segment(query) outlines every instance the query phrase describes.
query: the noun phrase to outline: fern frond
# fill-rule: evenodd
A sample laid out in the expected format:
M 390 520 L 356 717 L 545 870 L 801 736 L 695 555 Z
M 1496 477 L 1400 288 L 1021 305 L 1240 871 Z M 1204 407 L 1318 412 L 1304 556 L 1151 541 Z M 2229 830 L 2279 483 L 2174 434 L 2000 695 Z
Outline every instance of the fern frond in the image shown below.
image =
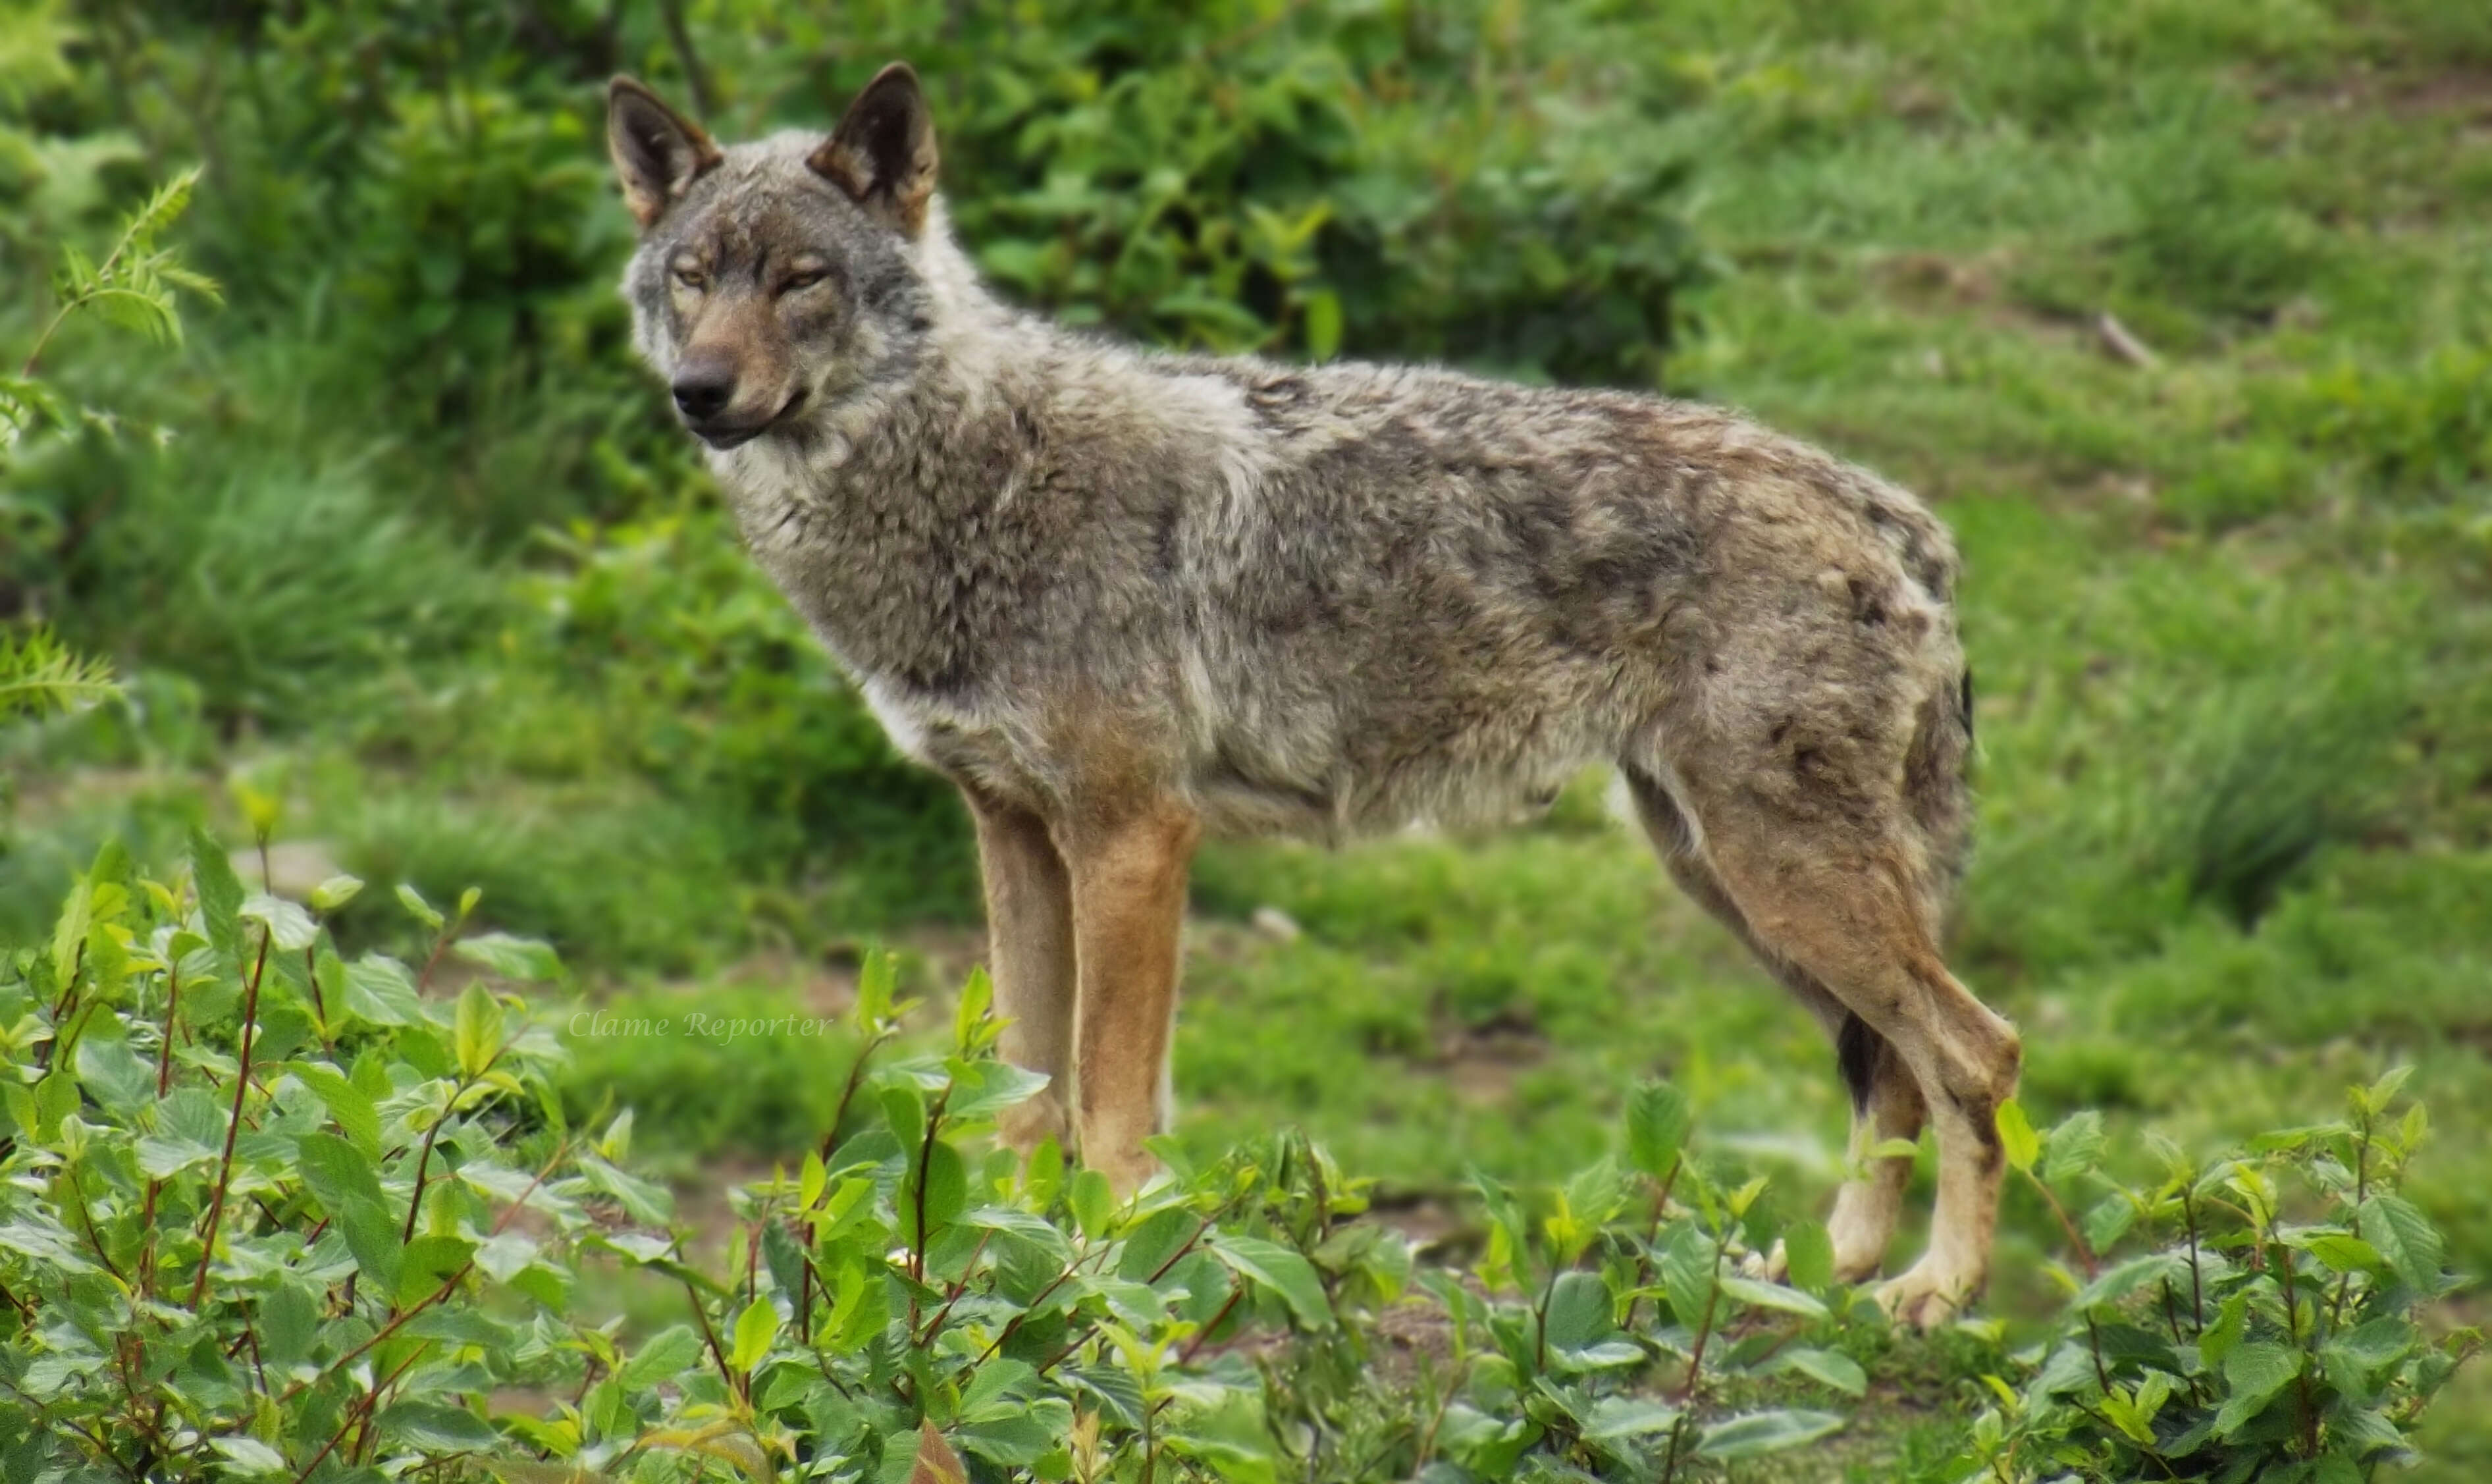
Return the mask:
M 108 664 L 69 651 L 48 628 L 38 626 L 15 638 L 0 629 L 0 721 L 78 710 L 120 694 Z

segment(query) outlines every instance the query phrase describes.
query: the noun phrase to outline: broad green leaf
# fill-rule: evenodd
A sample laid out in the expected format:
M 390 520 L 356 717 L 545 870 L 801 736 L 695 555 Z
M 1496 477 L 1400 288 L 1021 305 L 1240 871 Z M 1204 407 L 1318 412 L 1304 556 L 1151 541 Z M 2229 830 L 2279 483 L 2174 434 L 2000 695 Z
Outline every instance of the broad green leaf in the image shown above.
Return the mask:
M 93 883 L 81 877 L 73 889 L 56 922 L 50 948 L 50 962 L 55 984 L 67 986 L 93 924 Z M 6 642 L 6 631 L 0 631 L 0 642 Z
M 2358 1095 L 2358 1102 L 2375 1113 L 2385 1111 L 2416 1070 L 2410 1063 L 2392 1068 Z
M 2104 1271 L 2071 1299 L 2069 1306 L 2072 1310 L 2081 1311 L 2114 1303 L 2142 1289 L 2173 1277 L 2185 1279 L 2187 1271 L 2185 1259 L 2176 1253 L 2156 1252 L 2130 1259 Z
M 958 1413 L 964 1421 L 973 1421 L 1020 1409 L 1037 1380 L 1036 1369 L 1026 1362 L 998 1355 L 980 1367 L 962 1395 Z
M 2102 1116 L 2097 1111 L 2086 1110 L 2069 1116 L 2049 1132 L 2045 1143 L 2042 1169 L 2043 1177 L 2055 1183 L 2074 1179 L 2097 1167 L 2105 1142 Z
M 335 910 L 352 901 L 360 892 L 365 883 L 361 878 L 341 874 L 327 878 L 314 887 L 310 897 L 310 905 L 323 913 Z
M 651 1336 L 619 1370 L 624 1385 L 635 1391 L 664 1381 L 671 1381 L 699 1362 L 704 1343 L 690 1326 L 677 1324 Z
M 2445 1247 L 2439 1232 L 2419 1210 L 2398 1196 L 2384 1194 L 2372 1196 L 2360 1208 L 2358 1224 L 2360 1232 L 2404 1285 L 2427 1296 L 2439 1293 Z
M 2375 1372 L 2402 1358 L 2420 1344 L 2421 1336 L 2414 1323 L 2402 1315 L 2390 1314 L 2378 1317 L 2334 1337 L 2329 1347 L 2339 1350 L 2366 1373 Z
M 956 1007 L 954 1030 L 954 1046 L 965 1053 L 972 1044 L 973 1038 L 993 1000 L 993 983 L 983 965 L 973 967 L 964 983 Z
M 1684 1223 L 1675 1232 L 1664 1249 L 1657 1264 L 1670 1306 L 1680 1323 L 1692 1329 L 1700 1323 L 1710 1301 L 1717 1263 L 1717 1251 L 1712 1241 L 1692 1223 Z
M 1629 1098 L 1626 1115 L 1628 1159 L 1636 1169 L 1656 1179 L 1668 1178 L 1678 1161 L 1692 1120 L 1684 1095 L 1668 1082 L 1648 1081 L 1639 1084 Z
M 875 1033 L 880 1023 L 889 1018 L 893 1007 L 896 983 L 896 961 L 890 953 L 875 950 L 866 954 L 859 969 L 855 1012 L 860 1028 L 868 1034 Z
M 344 1008 L 347 1013 L 372 1025 L 399 1026 L 417 1024 L 423 1020 L 422 1000 L 409 968 L 399 961 L 381 955 L 367 955 L 346 968 Z
M 462 1236 L 421 1231 L 403 1244 L 398 1292 L 401 1306 L 413 1307 L 464 1271 L 477 1248 L 475 1243 Z
M 1115 1204 L 1110 1183 L 1101 1172 L 1085 1169 L 1075 1174 L 1070 1191 L 1070 1202 L 1078 1224 L 1085 1238 L 1097 1241 L 1107 1233 L 1114 1218 Z
M 728 1359 L 730 1368 L 739 1373 L 749 1373 L 767 1353 L 780 1329 L 780 1316 L 770 1295 L 763 1294 L 756 1297 L 739 1315 L 733 1327 L 732 1347 Z
M 123 1115 L 155 1102 L 157 1071 L 131 1050 L 117 1023 L 106 1016 L 78 1038 L 74 1057 L 78 1083 L 104 1109 Z
M 1072 1250 L 1063 1233 L 1043 1218 L 1016 1208 L 990 1205 L 967 1210 L 958 1219 L 964 1225 L 995 1232 L 1026 1245 L 1050 1261 L 1059 1264 L 1070 1260 Z
M 1858 1363 L 1839 1351 L 1804 1347 L 1794 1347 L 1776 1353 L 1773 1369 L 1795 1371 L 1852 1396 L 1858 1397 L 1865 1393 L 1866 1376 Z
M 2210 1369 L 2221 1369 L 2246 1334 L 2249 1293 L 2238 1291 L 2220 1304 L 2213 1319 L 2199 1337 L 2199 1350 L 2202 1360 Z
M 318 935 L 317 925 L 307 910 L 298 904 L 262 893 L 253 893 L 247 897 L 238 910 L 243 920 L 260 923 L 268 933 L 276 950 L 296 954 L 312 946 Z
M 2264 1410 L 2266 1404 L 2300 1373 L 2301 1352 L 2276 1342 L 2258 1341 L 2241 1344 L 2224 1360 L 2223 1373 L 2230 1391 L 2214 1421 L 2214 1435 L 2220 1439 L 2231 1436 Z
M 445 927 L 446 920 L 441 912 L 423 898 L 411 884 L 400 883 L 394 889 L 397 898 L 404 908 L 428 928 L 437 933 Z
M 98 1270 L 82 1252 L 80 1241 L 43 1213 L 30 1213 L 0 1226 L 0 1248 L 19 1253 L 71 1274 L 89 1274 Z
M 1724 1294 L 1746 1306 L 1783 1311 L 1814 1319 L 1825 1317 L 1828 1311 L 1824 1303 L 1804 1291 L 1792 1288 L 1743 1277 L 1726 1275 L 1718 1278 L 1718 1286 Z
M 1829 1233 L 1824 1226 L 1815 1221 L 1803 1220 L 1792 1224 L 1782 1234 L 1787 1275 L 1792 1286 L 1804 1291 L 1823 1294 L 1833 1284 L 1833 1255 Z
M 671 1196 L 663 1185 L 630 1173 L 594 1155 L 582 1154 L 578 1161 L 578 1170 L 591 1187 L 615 1199 L 634 1222 L 653 1226 L 662 1225 L 672 1217 Z
M 1585 1418 L 1584 1437 L 1592 1441 L 1613 1441 L 1663 1433 L 1676 1426 L 1681 1414 L 1678 1410 L 1657 1401 L 1638 1398 L 1609 1397 L 1595 1403 Z
M 477 1267 L 497 1282 L 507 1283 L 535 1261 L 539 1252 L 538 1243 L 519 1232 L 507 1231 L 488 1237 L 474 1252 L 473 1259 Z
M 914 1087 L 900 1083 L 882 1086 L 877 1099 L 893 1138 L 912 1165 L 920 1156 L 927 1133 L 927 1115 L 923 1101 Z
M 458 1000 L 455 1024 L 455 1050 L 460 1070 L 471 1078 L 481 1076 L 499 1054 L 504 1045 L 503 1010 L 498 1000 L 480 983 L 470 983 Z
M 924 1246 L 959 1218 L 965 1205 L 967 1193 L 966 1168 L 957 1148 L 939 1139 L 927 1147 L 923 1171 L 912 1170 L 895 1196 L 901 1240 L 914 1246 Z M 923 1232 L 918 1228 L 922 1213 Z
M 2339 1272 L 2355 1271 L 2372 1273 L 2388 1271 L 2388 1265 L 2382 1254 L 2366 1240 L 2340 1232 L 2328 1231 L 2306 1232 L 2286 1233 L 2284 1240 L 2290 1245 L 2303 1249 L 2330 1268 Z
M 2089 1245 L 2097 1253 L 2107 1251 L 2132 1227 L 2139 1213 L 2137 1202 L 2124 1192 L 2115 1192 L 2090 1207 L 2081 1223 Z
M 375 1426 L 379 1436 L 430 1453 L 453 1453 L 481 1451 L 500 1447 L 506 1439 L 488 1422 L 463 1409 L 431 1402 L 402 1401 L 382 1409 L 375 1414 Z
M 193 827 L 190 838 L 193 871 L 209 940 L 237 973 L 247 971 L 239 913 L 246 895 L 225 852 L 205 833 Z
M 2021 1172 L 2031 1172 L 2040 1152 L 2040 1142 L 2021 1105 L 2011 1097 L 2000 1103 L 1996 1114 L 1996 1126 L 2008 1165 Z
M 272 1476 L 289 1479 L 294 1472 L 282 1454 L 265 1442 L 248 1437 L 235 1436 L 213 1439 L 210 1443 L 224 1460 L 222 1471 L 233 1477 L 252 1477 Z
M 1551 1348 L 1565 1350 L 1579 1350 L 1611 1337 L 1616 1331 L 1611 1291 L 1598 1273 L 1571 1269 L 1558 1275 L 1547 1295 L 1545 1340 Z
M 996 1059 L 968 1063 L 976 1070 L 970 1078 L 956 1080 L 954 1099 L 946 1105 L 947 1117 L 964 1120 L 983 1118 L 1028 1100 L 1048 1085 L 1051 1080 L 1046 1074 L 1024 1069 Z
M 1243 1278 L 1282 1296 L 1298 1322 L 1311 1329 L 1328 1329 L 1335 1323 L 1331 1308 L 1316 1270 L 1300 1253 L 1264 1239 L 1215 1232 L 1206 1240 L 1210 1249 L 1224 1263 Z
M 554 948 L 541 940 L 490 932 L 462 938 L 452 945 L 451 953 L 501 979 L 521 982 L 550 982 L 562 977 L 562 965 Z
M 380 1122 L 372 1101 L 333 1066 L 297 1061 L 286 1064 L 285 1070 L 307 1084 L 320 1099 L 346 1138 L 368 1158 L 377 1160 L 381 1152 L 379 1143 Z
M 1804 1410 L 1780 1410 L 1740 1415 L 1706 1428 L 1696 1450 L 1703 1456 L 1723 1460 L 1745 1458 L 1799 1446 L 1830 1435 L 1842 1428 L 1845 1419 L 1833 1414 Z
M 399 1218 L 391 1212 L 372 1163 L 344 1140 L 325 1132 L 315 1132 L 297 1139 L 298 1165 L 305 1184 L 334 1218 L 360 1268 L 382 1294 L 396 1294 L 404 1261 Z

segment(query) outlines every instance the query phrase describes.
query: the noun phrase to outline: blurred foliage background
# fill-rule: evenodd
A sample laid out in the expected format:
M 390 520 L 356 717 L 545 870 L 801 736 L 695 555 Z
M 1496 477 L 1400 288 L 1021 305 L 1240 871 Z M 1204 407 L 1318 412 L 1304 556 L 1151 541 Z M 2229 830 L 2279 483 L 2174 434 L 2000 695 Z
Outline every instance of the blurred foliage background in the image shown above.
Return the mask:
M 44 351 L 45 375 L 171 441 L 84 434 L 29 444 L 0 475 L 0 620 L 44 620 L 130 679 L 125 699 L 0 739 L 0 937 L 37 933 L 101 837 L 164 859 L 192 821 L 233 823 L 244 793 L 282 808 L 274 869 L 485 889 L 485 917 L 559 942 L 589 996 L 833 1007 L 866 937 L 903 944 L 935 989 L 979 950 L 965 828 L 942 787 L 898 763 L 793 616 L 750 568 L 627 338 L 614 282 L 630 239 L 603 160 L 602 80 L 633 71 L 728 135 L 826 124 L 883 61 L 909 58 L 933 89 L 953 220 L 1002 292 L 1159 344 L 1453 361 L 1518 379 L 1642 386 L 1736 403 L 1918 487 L 1961 533 L 1980 697 L 1982 838 L 1956 956 L 1971 982 L 2025 1024 L 2036 1116 L 2090 1107 L 2199 1143 L 2326 1113 L 2338 1086 L 2405 1060 L 2444 1128 L 2413 1185 L 2478 1271 L 2491 1256 L 2492 1022 L 2492 16 L 2477 0 L 1205 0 L 1174 5 L 894 0 L 805 9 L 734 0 L 346 0 L 331 4 L 0 0 L 0 346 L 14 366 L 52 309 L 43 289 L 63 244 L 93 248 L 157 182 L 203 164 L 182 249 L 226 294 L 173 349 L 73 327 Z M 1332 854 L 1276 843 L 1205 852 L 1177 1081 L 1204 1146 L 1290 1118 L 1424 1210 L 1469 1162 L 1518 1179 L 1575 1168 L 1635 1075 L 1665 1070 L 1806 1201 L 1835 1179 L 1841 1098 L 1816 1029 L 1665 883 L 1586 781 L 1542 826 L 1491 840 L 1394 839 Z M 579 1093 L 642 1103 L 645 1134 L 694 1159 L 762 1159 L 802 1145 L 821 1100 L 801 1047 L 581 1044 Z M 2011 1204 L 1999 1304 L 2015 1312 L 2019 1243 L 2048 1219 Z M 2458 1436 L 2448 1468 L 2492 1467 L 2492 1438 Z

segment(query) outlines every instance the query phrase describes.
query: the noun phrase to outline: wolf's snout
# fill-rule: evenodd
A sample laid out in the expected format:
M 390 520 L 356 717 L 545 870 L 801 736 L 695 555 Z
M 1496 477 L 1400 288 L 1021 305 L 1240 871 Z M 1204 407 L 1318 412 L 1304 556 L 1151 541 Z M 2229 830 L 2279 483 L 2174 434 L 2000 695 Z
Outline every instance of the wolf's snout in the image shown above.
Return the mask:
M 731 371 L 722 368 L 701 368 L 674 380 L 671 390 L 675 404 L 686 419 L 697 423 L 713 419 L 727 407 L 735 392 L 735 379 Z

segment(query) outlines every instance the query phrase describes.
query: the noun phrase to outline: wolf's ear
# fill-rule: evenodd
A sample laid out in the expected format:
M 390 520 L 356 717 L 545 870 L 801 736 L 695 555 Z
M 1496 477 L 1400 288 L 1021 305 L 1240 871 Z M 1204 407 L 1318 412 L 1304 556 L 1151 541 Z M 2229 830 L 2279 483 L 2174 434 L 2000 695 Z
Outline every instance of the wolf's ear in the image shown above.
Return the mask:
M 869 210 L 913 237 L 923 228 L 928 203 L 935 181 L 938 158 L 930 109 L 915 73 L 905 63 L 894 63 L 883 69 L 854 101 L 833 134 L 809 157 L 811 166 Z
M 722 153 L 700 128 L 676 113 L 641 83 L 624 75 L 610 81 L 608 131 L 609 149 L 623 187 L 627 205 L 643 230 L 654 224 L 699 176 L 722 162 Z

